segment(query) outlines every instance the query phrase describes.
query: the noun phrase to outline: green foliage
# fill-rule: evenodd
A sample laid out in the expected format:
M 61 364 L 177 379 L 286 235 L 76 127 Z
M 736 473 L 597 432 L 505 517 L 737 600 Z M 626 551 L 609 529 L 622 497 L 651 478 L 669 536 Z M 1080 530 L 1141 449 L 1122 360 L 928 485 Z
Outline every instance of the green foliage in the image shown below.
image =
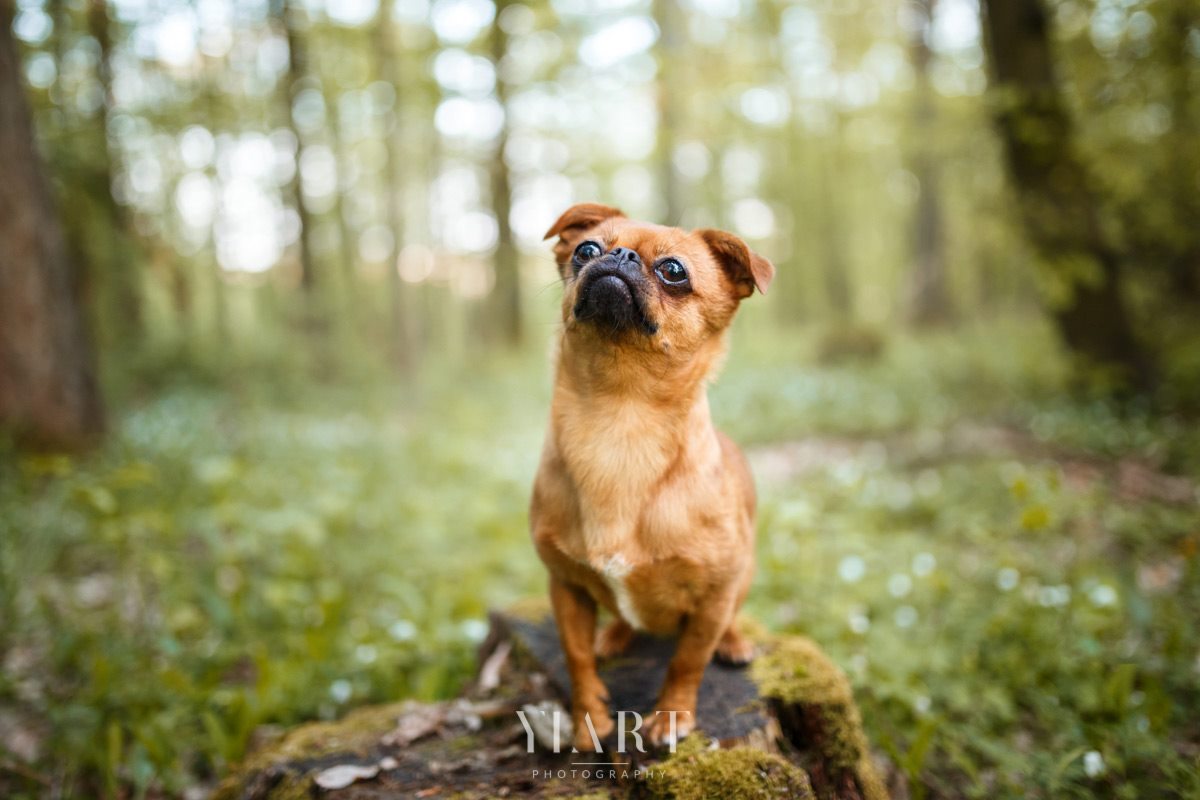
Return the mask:
M 544 356 L 498 358 L 487 366 L 427 371 L 403 390 L 364 381 L 358 391 L 282 382 L 224 393 L 198 385 L 166 387 L 122 415 L 105 450 L 83 460 L 0 452 L 0 641 L 3 652 L 0 707 L 40 741 L 40 756 L 28 767 L 74 797 L 166 791 L 212 782 L 266 726 L 334 716 L 365 702 L 449 696 L 468 672 L 487 610 L 545 590 L 543 572 L 526 539 L 526 501 L 544 427 L 549 381 Z M 1196 504 L 1164 498 L 1156 464 L 1195 480 L 1200 473 L 1198 434 L 1182 420 L 1072 402 L 1061 392 L 1063 373 L 1045 335 L 1015 324 L 918 339 L 897 336 L 877 362 L 816 366 L 814 336 L 767 337 L 748 318 L 711 400 L 720 423 L 750 451 L 761 491 L 759 573 L 747 610 L 774 629 L 810 635 L 848 672 L 869 734 L 926 797 L 1196 796 L 1200 583 Z M 41 794 L 41 783 L 5 773 L 0 788 L 14 798 Z
M 153 782 L 174 791 L 240 757 L 257 725 L 333 716 L 353 704 L 405 695 L 428 697 L 450 695 L 471 666 L 488 604 L 512 601 L 540 583 L 540 566 L 526 552 L 525 495 L 537 454 L 538 425 L 531 412 L 542 396 L 497 407 L 494 396 L 520 398 L 528 389 L 497 372 L 480 392 L 460 383 L 433 388 L 438 411 L 422 410 L 423 398 L 411 399 L 409 412 L 382 409 L 364 414 L 361 399 L 337 393 L 309 398 L 304 411 L 250 401 L 243 405 L 203 389 L 177 390 L 127 414 L 105 452 L 82 464 L 59 458 L 5 458 L 1 487 L 4 607 L 15 609 L 16 624 L 5 626 L 5 646 L 30 666 L 6 671 L 2 703 L 13 703 L 50 726 L 44 751 L 96 790 L 108 782 L 145 788 Z

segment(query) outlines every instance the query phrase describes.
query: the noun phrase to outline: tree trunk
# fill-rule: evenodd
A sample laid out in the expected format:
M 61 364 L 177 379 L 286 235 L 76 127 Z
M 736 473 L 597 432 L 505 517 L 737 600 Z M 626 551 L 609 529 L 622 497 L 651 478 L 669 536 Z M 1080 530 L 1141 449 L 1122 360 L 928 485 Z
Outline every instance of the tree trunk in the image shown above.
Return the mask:
M 228 299 L 222 267 L 220 262 L 217 237 L 219 213 L 215 211 L 209 226 L 206 249 L 207 254 L 208 280 L 211 287 L 211 299 L 216 339 L 222 352 L 230 353 L 236 346 L 230 331 Z M 217 74 L 210 69 L 210 61 L 206 57 L 202 74 L 204 107 L 208 115 L 207 126 L 214 138 L 219 135 L 222 118 Z M 214 163 L 205 170 L 218 194 L 222 185 Z
M 105 225 L 108 241 L 104 261 L 107 273 L 104 278 L 111 291 L 112 318 L 121 343 L 127 346 L 138 344 L 142 340 L 144 326 L 140 280 L 142 256 L 134 242 L 128 215 L 112 194 L 113 172 L 113 155 L 108 138 L 109 121 L 115 108 L 111 62 L 112 47 L 111 24 L 106 0 L 89 0 L 87 8 L 88 30 L 98 45 L 97 77 L 104 94 L 99 126 L 95 126 L 100 142 L 96 149 L 100 162 L 94 173 L 95 196 L 105 213 Z
M 1152 382 L 1149 360 L 1134 335 L 1120 285 L 1120 253 L 1101 225 L 1098 199 L 1086 167 L 1074 145 L 1072 125 L 1057 83 L 1049 18 L 1041 0 L 985 0 L 983 19 L 990 63 L 995 121 L 1003 144 L 1010 178 L 1019 199 L 1021 217 L 1029 242 L 1065 296 L 1053 299 L 1051 311 L 1060 335 L 1087 367 L 1099 368 L 1118 384 L 1146 390 Z
M 64 235 L 34 141 L 32 119 L 22 83 L 18 50 L 11 31 L 13 8 L 10 0 L 0 0 L 0 152 L 5 155 L 5 177 L 0 183 L 0 425 L 14 429 L 18 437 L 34 445 L 68 447 L 83 445 L 104 429 L 102 408 L 83 315 L 74 291 L 72 270 Z
M 819 167 L 819 177 L 822 187 L 820 209 L 823 246 L 823 276 L 827 296 L 831 309 L 840 321 L 846 321 L 853 313 L 849 271 L 843 227 L 842 194 L 845 190 L 843 147 L 843 113 L 835 108 L 833 112 L 835 119 L 833 133 L 829 139 L 831 152 L 824 154 Z
M 1194 303 L 1200 302 L 1200 207 L 1200 194 L 1197 190 L 1200 174 L 1195 156 L 1200 130 L 1200 118 L 1193 78 L 1196 60 L 1193 56 L 1190 40 L 1200 20 L 1200 9 L 1194 0 L 1176 0 L 1166 8 L 1166 18 L 1159 26 L 1161 33 L 1160 47 L 1164 50 L 1168 73 L 1172 127 L 1164 142 L 1170 154 L 1170 186 L 1175 222 L 1169 264 L 1171 289 L 1178 298 Z
M 387 273 L 389 330 L 387 344 L 392 363 L 401 373 L 409 370 L 414 355 L 412 351 L 414 337 L 410 330 L 403 286 L 398 269 L 398 260 L 405 236 L 405 226 L 400 199 L 405 176 L 401 164 L 399 141 L 401 134 L 401 84 L 395 47 L 395 28 L 393 22 L 394 0 L 380 0 L 374 29 L 377 78 L 391 86 L 394 93 L 392 109 L 386 117 L 381 137 L 384 144 L 385 161 L 383 194 L 386 219 L 385 224 L 391 235 L 393 246 L 389 257 Z
M 169 215 L 166 221 L 166 234 L 156 245 L 154 255 L 167 279 L 172 312 L 175 318 L 179 350 L 183 353 L 194 353 L 197 327 L 194 278 L 192 260 L 182 255 L 172 246 L 171 241 L 182 235 L 177 215 Z M 179 184 L 178 178 L 170 180 L 170 190 L 168 196 L 174 197 Z
M 191 276 L 190 261 L 176 253 L 170 245 L 165 245 L 163 249 L 165 259 L 169 262 L 170 290 L 172 309 L 178 322 L 179 344 L 182 351 L 191 350 L 195 337 L 195 319 Z
M 911 34 L 910 51 L 916 78 L 915 97 L 913 109 L 913 145 L 912 168 L 920 186 L 914 220 L 911 281 L 908 312 L 910 319 L 915 325 L 931 325 L 946 321 L 951 316 L 946 284 L 943 224 L 939 179 L 939 167 L 935 149 L 936 110 L 929 75 L 929 66 L 932 55 L 928 43 L 936 0 L 912 0 L 910 5 L 917 22 Z
M 346 186 L 344 182 L 348 169 L 348 162 L 340 118 L 339 95 L 332 87 L 332 81 L 321 81 L 326 109 L 331 149 L 335 160 L 337 180 L 334 190 L 335 201 L 333 211 L 337 227 L 339 256 L 343 289 L 343 306 L 348 309 L 357 309 L 358 281 L 358 249 L 353 227 L 347 215 L 345 201 Z
M 320 796 L 329 800 L 378 800 L 447 795 L 465 800 L 511 796 L 687 799 L 702 796 L 715 798 L 791 797 L 793 800 L 885 800 L 889 795 L 882 776 L 876 767 L 847 678 L 812 640 L 791 636 L 767 637 L 760 642 L 760 654 L 749 670 L 712 664 L 706 669 L 697 704 L 697 731 L 677 746 L 675 753 L 640 746 L 631 732 L 623 747 L 614 737 L 603 742 L 604 752 L 573 752 L 564 728 L 569 724 L 566 702 L 570 692 L 558 635 L 548 608 L 538 609 L 535 600 L 516 612 L 491 614 L 492 629 L 479 651 L 477 678 L 454 700 L 428 704 L 412 701 L 360 708 L 338 723 L 314 723 L 294 729 L 278 741 L 251 755 L 214 792 L 215 800 L 280 800 L 293 797 Z M 625 713 L 624 723 L 635 726 L 634 712 L 646 720 L 653 706 L 675 644 L 669 639 L 638 636 L 622 656 L 600 663 L 612 707 Z M 557 753 L 552 719 L 568 717 L 560 729 Z
M 510 223 L 511 201 L 511 187 L 509 171 L 504 156 L 511 124 L 511 112 L 507 100 L 507 89 L 503 76 L 502 61 L 508 49 L 507 36 L 500 24 L 500 17 L 507 4 L 504 0 L 499 0 L 491 32 L 492 61 L 496 69 L 496 96 L 504 111 L 504 121 L 496 143 L 496 148 L 491 167 L 491 199 L 498 230 L 497 244 L 494 256 L 495 284 L 492 294 L 494 310 L 493 319 L 502 342 L 510 346 L 520 345 L 523 336 L 521 312 L 521 298 L 519 272 L 519 257 Z
M 677 67 L 684 53 L 681 12 L 677 0 L 653 0 L 653 16 L 659 28 L 657 96 L 659 118 L 657 129 L 657 157 L 660 176 L 660 189 L 663 198 L 664 224 L 679 225 L 683 214 L 681 183 L 674 165 L 674 155 L 676 148 L 676 133 L 680 126 L 682 117 L 680 77 Z
M 307 59 L 303 39 L 297 25 L 294 0 L 275 0 L 275 15 L 279 25 L 286 38 L 288 53 L 286 84 L 283 97 L 286 113 L 286 123 L 295 137 L 297 146 L 295 175 L 289 185 L 289 192 L 300 222 L 298 253 L 301 269 L 301 286 L 311 299 L 315 294 L 317 279 L 311 244 L 312 236 L 312 218 L 304 196 L 300 162 L 305 143 L 302 133 L 295 123 L 293 112 L 297 96 L 303 88 L 303 81 L 307 74 Z

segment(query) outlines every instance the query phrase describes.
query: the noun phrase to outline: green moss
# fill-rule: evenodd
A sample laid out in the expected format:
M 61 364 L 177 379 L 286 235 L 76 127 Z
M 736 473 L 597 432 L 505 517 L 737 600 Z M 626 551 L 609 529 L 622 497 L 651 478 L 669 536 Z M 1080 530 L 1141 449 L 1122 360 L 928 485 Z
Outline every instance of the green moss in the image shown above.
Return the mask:
M 707 750 L 707 737 L 697 733 L 686 739 L 672 756 L 654 768 L 655 776 L 647 779 L 646 785 L 650 797 L 662 800 L 703 800 L 716 797 L 732 800 L 785 797 L 815 800 L 808 777 L 804 771 L 777 755 L 749 747 L 738 747 L 726 750 Z
M 243 764 L 221 783 L 214 795 L 214 800 L 231 800 L 243 796 L 245 787 L 260 773 L 273 765 L 307 760 L 336 753 L 364 753 L 372 748 L 382 736 L 394 728 L 400 716 L 412 707 L 403 702 L 360 709 L 335 722 L 310 723 L 296 728 L 278 742 L 249 756 Z M 273 800 L 286 800 L 309 796 L 311 791 L 311 776 L 306 774 L 289 775 L 270 791 L 269 797 Z
M 283 761 L 294 761 L 318 757 L 334 753 L 364 752 L 377 744 L 381 736 L 392 730 L 401 716 L 412 709 L 411 703 L 402 702 L 387 705 L 366 707 L 352 712 L 337 722 L 307 724 L 294 730 L 275 746 L 250 758 L 247 765 L 256 766 Z
M 788 703 L 811 705 L 853 705 L 852 691 L 844 674 L 815 643 L 805 637 L 781 637 L 770 642 L 765 652 L 759 655 L 751 665 L 751 674 L 762 695 Z
M 850 685 L 844 674 L 813 641 L 801 637 L 787 637 L 776 640 L 752 665 L 752 675 L 762 695 L 789 705 L 800 706 L 803 714 L 816 717 L 822 734 L 812 744 L 818 748 L 823 759 L 837 769 L 852 770 L 862 760 L 868 750 L 858 709 L 854 702 Z
M 267 796 L 268 800 L 309 800 L 313 794 L 313 786 L 311 776 L 304 774 L 289 774 L 282 779 L 270 792 Z
M 751 674 L 762 696 L 793 706 L 821 732 L 809 744 L 816 749 L 823 762 L 835 770 L 852 772 L 867 798 L 887 798 L 887 792 L 872 763 L 859 712 L 848 679 L 814 642 L 804 637 L 782 637 L 773 640 L 751 666 Z

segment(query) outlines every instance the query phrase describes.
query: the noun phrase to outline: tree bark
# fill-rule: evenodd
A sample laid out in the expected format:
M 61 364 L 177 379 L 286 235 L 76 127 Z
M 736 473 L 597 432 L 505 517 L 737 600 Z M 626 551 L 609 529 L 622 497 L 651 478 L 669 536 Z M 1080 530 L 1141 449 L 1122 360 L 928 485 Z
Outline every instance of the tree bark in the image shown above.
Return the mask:
M 297 97 L 303 88 L 303 81 L 307 74 L 307 59 L 303 39 L 297 25 L 294 0 L 274 0 L 274 14 L 287 42 L 288 58 L 283 98 L 286 114 L 285 121 L 295 138 L 297 147 L 295 174 L 288 188 L 300 222 L 298 253 L 301 269 L 301 285 L 310 298 L 315 294 L 317 279 L 311 244 L 312 234 L 312 218 L 304 196 L 300 162 L 305 143 L 302 133 L 295 123 L 293 111 Z
M 113 171 L 113 154 L 108 138 L 109 121 L 115 107 L 111 62 L 112 46 L 111 23 L 106 0 L 89 0 L 87 8 L 88 30 L 99 46 L 96 71 L 104 96 L 97 134 L 100 139 L 96 151 L 100 160 L 93 178 L 96 199 L 105 212 L 108 241 L 104 260 L 107 274 L 104 280 L 110 285 L 113 309 L 112 318 L 123 345 L 136 345 L 142 337 L 144 326 L 140 277 L 143 255 L 134 244 L 128 214 L 112 195 Z
M 219 215 L 215 210 L 209 226 L 206 246 L 208 281 L 211 287 L 211 298 L 214 324 L 217 342 L 224 353 L 237 348 L 230 334 L 229 306 L 222 266 L 220 262 L 217 237 Z M 204 107 L 208 115 L 207 127 L 215 138 L 220 132 L 222 116 L 217 74 L 211 67 L 210 60 L 206 56 L 202 73 Z M 218 193 L 222 184 L 214 163 L 204 170 Z
M 830 307 L 840 321 L 844 321 L 853 316 L 853 302 L 849 271 L 850 267 L 843 228 L 843 211 L 841 200 L 845 188 L 843 163 L 844 136 L 843 112 L 836 108 L 833 112 L 835 120 L 833 132 L 829 140 L 830 152 L 824 155 L 818 168 L 823 200 L 819 203 L 820 208 L 823 249 L 822 257 L 824 284 Z
M 395 31 L 393 20 L 394 0 L 380 0 L 374 28 L 377 78 L 393 87 L 394 96 L 392 109 L 386 120 L 381 136 L 384 146 L 385 160 L 383 193 L 386 222 L 393 244 L 387 271 L 389 329 L 388 334 L 388 350 L 393 365 L 401 372 L 407 372 L 412 364 L 413 337 L 409 327 L 405 293 L 398 269 L 398 260 L 405 236 L 405 225 L 400 198 L 405 176 L 401 164 L 398 139 L 401 135 L 401 84 L 394 41 Z
M 161 270 L 167 279 L 171 308 L 175 318 L 179 349 L 183 353 L 190 353 L 194 348 L 197 330 L 194 271 L 191 259 L 181 255 L 170 242 L 183 234 L 176 215 L 169 215 L 166 222 L 167 235 L 156 244 L 154 256 L 161 264 Z M 169 197 L 174 197 L 180 181 L 176 178 L 170 181 Z
M 333 90 L 328 81 L 322 81 L 323 93 L 327 116 L 331 148 L 336 163 L 337 179 L 335 187 L 335 203 L 333 211 L 337 225 L 339 254 L 343 287 L 343 300 L 345 308 L 352 309 L 357 308 L 358 282 L 358 248 L 354 230 L 348 218 L 345 205 L 345 178 L 348 168 L 348 162 L 338 106 L 339 94 Z
M 494 310 L 493 318 L 500 338 L 507 346 L 518 346 L 523 339 L 519 269 L 519 256 L 510 223 L 511 201 L 511 184 L 508 166 L 505 160 L 505 152 L 511 125 L 511 110 L 507 101 L 507 89 L 503 76 L 502 61 L 508 49 L 507 35 L 500 24 L 500 16 L 508 4 L 503 0 L 499 0 L 491 32 L 492 60 L 496 70 L 496 96 L 504 111 L 504 121 L 497 139 L 491 167 L 491 203 L 497 225 L 498 235 L 494 259 L 495 283 L 492 294 Z
M 1196 191 L 1200 177 L 1196 149 L 1200 142 L 1200 118 L 1193 78 L 1196 60 L 1191 53 L 1190 36 L 1200 22 L 1200 7 L 1192 0 L 1176 0 L 1167 7 L 1166 18 L 1159 26 L 1162 31 L 1160 46 L 1164 49 L 1170 90 L 1169 97 L 1172 126 L 1165 143 L 1170 154 L 1170 190 L 1175 219 L 1169 259 L 1170 284 L 1176 296 L 1194 304 L 1200 301 L 1200 206 L 1200 192 Z
M 950 316 L 950 306 L 946 284 L 942 206 L 939 181 L 939 166 L 934 146 L 936 111 L 929 73 L 929 67 L 932 56 L 928 41 L 931 30 L 936 0 L 912 0 L 910 6 L 918 22 L 911 33 L 910 54 L 916 76 L 915 98 L 912 112 L 913 138 L 912 170 L 918 181 L 919 191 L 914 219 L 912 265 L 910 276 L 909 318 L 914 324 L 924 326 L 945 322 Z
M 1051 302 L 1051 312 L 1061 337 L 1087 367 L 1100 368 L 1118 385 L 1147 390 L 1152 384 L 1152 367 L 1133 331 L 1120 284 L 1120 252 L 1100 222 L 1100 202 L 1087 169 L 1075 146 L 1072 123 L 1058 86 L 1049 18 L 1041 0 L 985 0 L 983 17 L 991 74 L 995 122 L 1002 140 L 1009 175 L 1019 201 L 1019 211 L 1028 240 L 1064 296 Z
M 0 425 L 12 428 L 20 439 L 36 446 L 76 447 L 87 443 L 103 430 L 103 412 L 84 319 L 73 285 L 73 266 L 35 144 L 30 110 L 25 96 L 17 47 L 11 32 L 13 9 L 12 0 L 0 0 L 0 152 L 5 156 L 5 178 L 0 183 Z

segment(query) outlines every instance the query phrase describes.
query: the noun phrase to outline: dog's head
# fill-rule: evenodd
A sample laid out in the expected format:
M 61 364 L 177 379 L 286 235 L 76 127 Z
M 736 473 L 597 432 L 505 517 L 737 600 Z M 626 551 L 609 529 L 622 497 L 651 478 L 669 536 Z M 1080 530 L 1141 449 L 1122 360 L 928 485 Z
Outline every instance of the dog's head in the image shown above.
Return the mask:
M 630 220 L 613 207 L 588 203 L 571 206 L 550 228 L 545 238 L 560 237 L 553 249 L 564 285 L 563 314 L 567 335 L 593 340 L 598 347 L 620 347 L 680 354 L 695 352 L 706 343 L 720 337 L 730 323 L 741 300 L 757 290 L 765 292 L 775 272 L 771 262 L 752 252 L 738 236 L 714 229 L 686 230 Z

